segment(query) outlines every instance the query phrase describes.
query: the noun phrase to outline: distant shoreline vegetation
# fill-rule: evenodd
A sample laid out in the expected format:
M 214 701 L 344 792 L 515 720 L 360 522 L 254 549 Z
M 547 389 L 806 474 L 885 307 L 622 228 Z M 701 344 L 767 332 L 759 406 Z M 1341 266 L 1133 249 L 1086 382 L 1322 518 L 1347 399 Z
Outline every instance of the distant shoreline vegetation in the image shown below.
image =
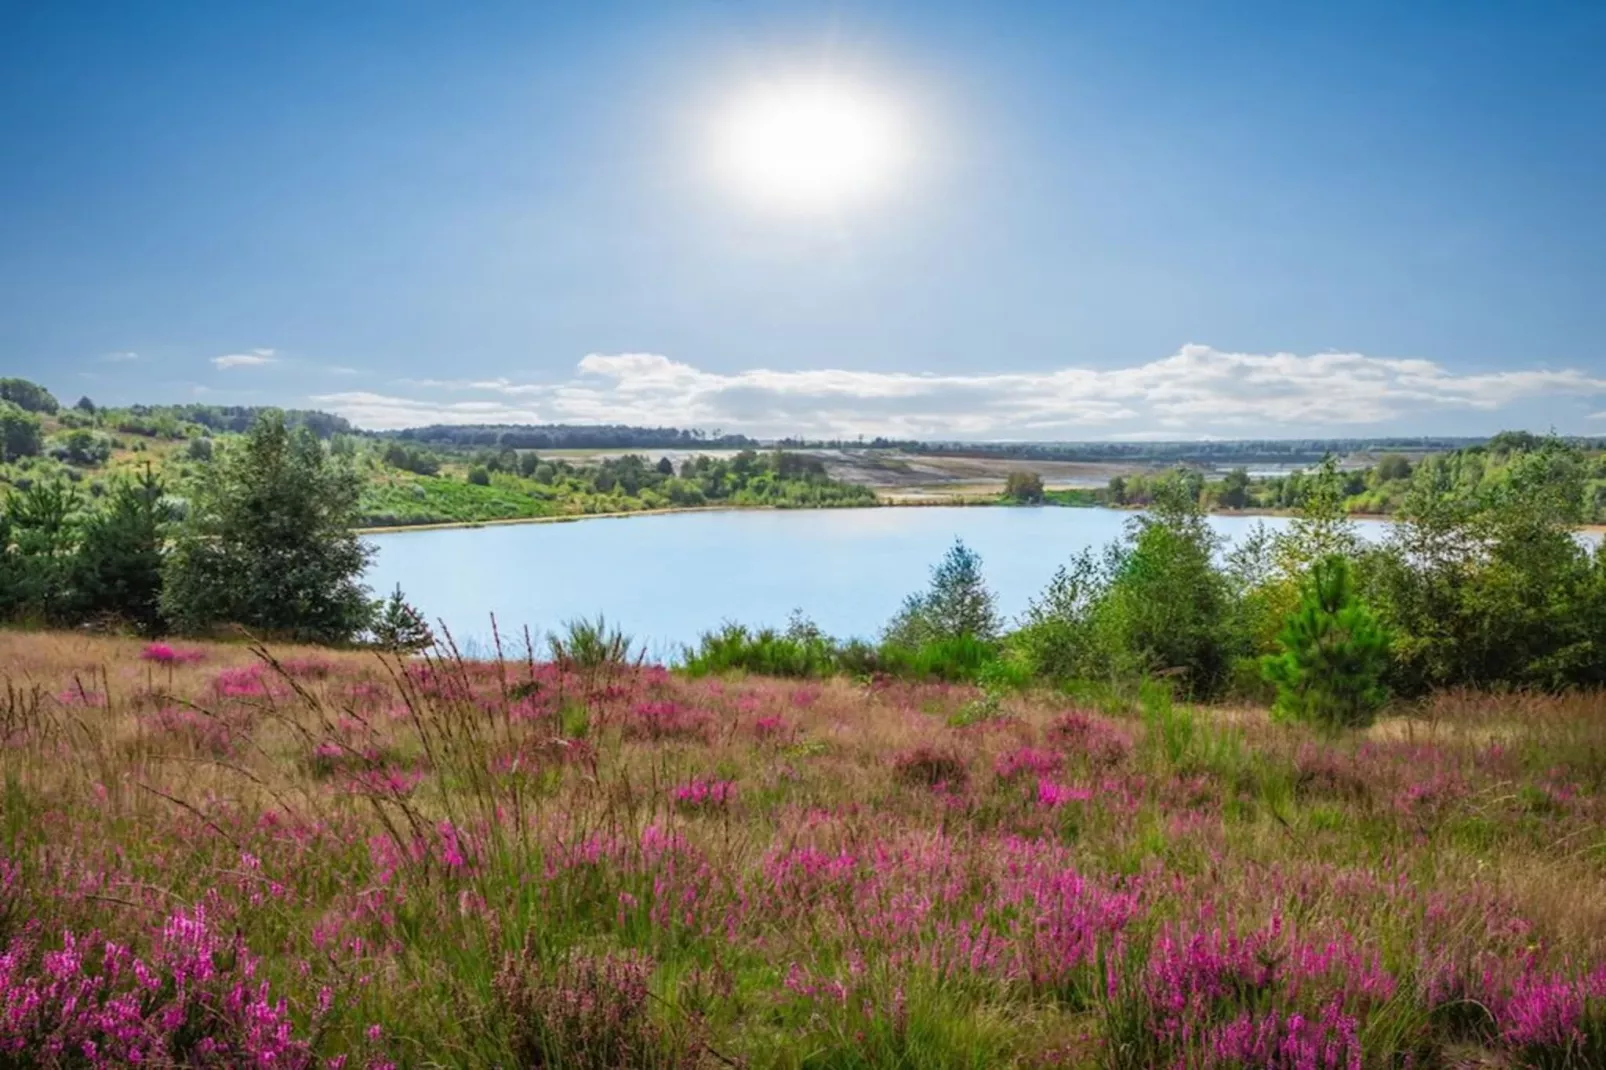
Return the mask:
M 1054 492 L 1026 465 L 1012 468 L 996 501 L 1085 503 L 1143 507 L 1120 544 L 1072 559 L 1017 629 L 1006 635 L 973 553 L 959 545 L 934 573 L 932 590 L 910 599 L 875 651 L 837 643 L 803 624 L 785 634 L 733 632 L 709 638 L 687 661 L 690 670 L 880 671 L 979 680 L 985 674 L 1048 680 L 1180 673 L 1195 697 L 1252 691 L 1275 679 L 1290 705 L 1349 722 L 1386 686 L 1399 695 L 1457 686 L 1598 687 L 1605 672 L 1606 548 L 1585 548 L 1571 533 L 1606 506 L 1606 455 L 1554 437 L 1507 432 L 1484 444 L 1435 455 L 1384 454 L 1367 468 L 1345 467 L 1331 454 L 1311 470 L 1255 481 L 1242 466 L 1216 479 L 1194 467 L 1113 476 L 1104 488 Z M 37 385 L 0 380 L 7 490 L 0 502 L 0 619 L 24 624 L 205 635 L 242 627 L 252 634 L 337 645 L 425 631 L 400 590 L 381 606 L 361 581 L 374 551 L 357 531 L 377 518 L 441 517 L 465 521 L 706 507 L 829 507 L 877 503 L 871 488 L 832 477 L 823 455 L 781 449 L 684 452 L 652 461 L 640 452 L 581 459 L 504 446 L 442 451 L 403 440 L 350 435 L 315 420 L 266 409 L 243 432 L 212 433 L 210 422 L 243 419 L 241 413 L 183 410 L 200 419 L 130 441 L 129 420 L 177 418 L 101 411 L 87 397 L 67 411 Z M 1300 515 L 1286 534 L 1254 533 L 1227 552 L 1202 519 L 1206 509 L 1296 509 Z M 1361 636 L 1352 690 L 1310 706 L 1301 683 L 1332 653 L 1324 644 L 1335 635 Z M 1400 520 L 1383 544 L 1362 547 L 1347 522 L 1358 511 L 1393 512 Z
M 1312 467 L 1328 456 L 1340 457 L 1345 511 L 1356 516 L 1393 516 L 1417 483 L 1430 483 L 1443 494 L 1499 494 L 1522 456 L 1551 446 L 1576 452 L 1580 479 L 1579 523 L 1606 524 L 1606 441 L 1506 432 L 1491 438 L 1403 437 L 1185 442 L 983 443 L 787 438 L 765 444 L 746 435 L 665 427 L 534 425 L 437 425 L 393 431 L 363 431 L 337 415 L 292 409 L 283 413 L 288 428 L 310 432 L 358 481 L 355 528 L 370 531 L 671 512 L 702 508 L 783 508 L 1019 504 L 1146 508 L 1160 484 L 1179 478 L 1207 512 L 1290 516 L 1309 492 Z M 150 471 L 179 515 L 214 462 L 214 453 L 232 448 L 268 409 L 192 404 L 100 407 L 87 397 L 68 407 L 41 386 L 21 379 L 0 379 L 0 494 L 27 493 L 35 484 L 59 484 L 76 492 L 87 509 L 110 500 L 117 484 Z M 973 478 L 941 473 L 924 483 L 921 473 L 946 467 L 983 473 Z M 1072 480 L 1103 485 L 1064 486 Z

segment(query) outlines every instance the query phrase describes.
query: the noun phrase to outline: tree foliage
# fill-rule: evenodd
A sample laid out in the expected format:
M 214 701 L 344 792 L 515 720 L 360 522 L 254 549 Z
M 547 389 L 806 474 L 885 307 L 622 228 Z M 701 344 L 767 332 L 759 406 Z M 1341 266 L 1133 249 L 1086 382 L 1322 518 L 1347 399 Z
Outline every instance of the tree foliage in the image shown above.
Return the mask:
M 109 619 L 126 623 L 147 634 L 155 634 L 164 628 L 160 604 L 165 538 L 172 514 L 160 481 L 147 468 L 137 479 L 117 481 L 104 506 L 87 517 L 68 573 L 74 619 Z
M 398 585 L 379 607 L 372 626 L 374 641 L 386 650 L 408 653 L 427 649 L 435 644 L 434 635 L 422 613 L 408 602 Z
M 1421 465 L 1388 542 L 1361 559 L 1367 594 L 1395 638 L 1393 684 L 1410 694 L 1445 686 L 1533 686 L 1551 688 L 1606 683 L 1606 549 L 1592 551 L 1573 534 L 1582 512 L 1583 461 L 1577 450 L 1554 441 L 1513 457 L 1498 481 L 1466 486 L 1445 466 Z
M 1012 471 L 1007 476 L 1004 494 L 1006 498 L 1017 502 L 1036 504 L 1044 501 L 1045 493 L 1042 478 L 1038 473 L 1026 471 Z
M 982 574 L 980 556 L 957 539 L 942 560 L 932 570 L 930 585 L 926 591 L 909 597 L 887 629 L 886 639 L 893 644 L 914 647 L 937 641 L 967 638 L 987 641 L 997 637 L 1002 625 L 996 606 L 996 595 L 987 587 Z
M 36 413 L 55 414 L 60 410 L 59 402 L 49 390 L 28 380 L 17 378 L 0 378 L 0 400 L 11 403 L 28 412 Z
M 0 401 L 0 460 L 11 461 L 40 454 L 42 447 L 41 423 L 38 416 L 9 401 Z
M 1349 561 L 1337 555 L 1316 561 L 1303 585 L 1300 604 L 1287 620 L 1279 638 L 1280 653 L 1263 657 L 1261 664 L 1264 677 L 1278 689 L 1274 712 L 1285 718 L 1313 723 L 1329 730 L 1366 726 L 1387 697 L 1382 681 L 1388 662 L 1389 640 L 1368 607 L 1356 596 Z
M 372 610 L 360 578 L 370 554 L 354 532 L 360 486 L 352 470 L 328 457 L 310 429 L 291 430 L 282 414 L 271 411 L 262 416 L 246 438 L 225 451 L 207 470 L 192 500 L 188 517 L 167 567 L 162 602 L 165 613 L 181 630 L 200 631 L 231 622 L 258 631 L 318 642 L 346 642 L 367 627 Z
M 6 509 L 12 553 L 11 582 L 0 596 L 5 599 L 9 613 L 48 623 L 62 623 L 68 603 L 68 576 L 78 535 L 74 521 L 81 500 L 76 490 L 62 481 L 39 481 L 20 493 L 12 492 L 7 498 Z

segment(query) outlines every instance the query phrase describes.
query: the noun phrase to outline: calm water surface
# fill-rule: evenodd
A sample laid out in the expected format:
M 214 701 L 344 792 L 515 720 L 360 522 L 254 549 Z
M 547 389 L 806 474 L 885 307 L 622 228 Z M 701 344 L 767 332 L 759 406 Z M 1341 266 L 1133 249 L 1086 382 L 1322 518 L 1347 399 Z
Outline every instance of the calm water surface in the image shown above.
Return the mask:
M 895 612 L 905 596 L 926 586 L 930 570 L 957 537 L 981 554 L 985 573 L 1007 615 L 1019 614 L 1072 554 L 1118 539 L 1132 513 L 1103 509 L 923 507 L 802 511 L 727 511 L 384 534 L 367 538 L 378 551 L 366 579 L 379 594 L 399 585 L 431 621 L 444 620 L 456 638 L 485 650 L 493 612 L 503 635 L 550 630 L 573 618 L 604 614 L 662 658 L 724 621 L 783 626 L 791 610 L 800 609 L 831 635 L 873 637 Z M 1231 540 L 1261 522 L 1275 529 L 1287 524 L 1282 518 L 1211 517 L 1212 526 Z

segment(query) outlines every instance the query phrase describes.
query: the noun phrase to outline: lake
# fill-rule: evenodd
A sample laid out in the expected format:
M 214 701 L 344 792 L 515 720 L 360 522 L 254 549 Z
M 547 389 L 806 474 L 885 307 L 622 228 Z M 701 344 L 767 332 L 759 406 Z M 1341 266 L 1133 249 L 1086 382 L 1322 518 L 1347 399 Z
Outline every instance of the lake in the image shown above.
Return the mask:
M 779 626 L 798 608 L 833 636 L 873 638 L 910 593 L 923 589 L 934 566 L 957 537 L 978 552 L 1003 612 L 1013 618 L 1041 591 L 1059 566 L 1080 550 L 1120 538 L 1131 512 L 1088 508 L 897 507 L 870 509 L 705 512 L 381 534 L 365 538 L 378 551 L 366 578 L 378 595 L 398 585 L 432 622 L 442 619 L 455 637 L 474 653 L 488 650 L 493 612 L 503 635 L 549 631 L 572 619 L 605 614 L 658 657 L 668 657 L 724 621 Z M 1211 517 L 1211 526 L 1231 540 L 1260 522 L 1277 529 L 1288 523 L 1280 517 Z

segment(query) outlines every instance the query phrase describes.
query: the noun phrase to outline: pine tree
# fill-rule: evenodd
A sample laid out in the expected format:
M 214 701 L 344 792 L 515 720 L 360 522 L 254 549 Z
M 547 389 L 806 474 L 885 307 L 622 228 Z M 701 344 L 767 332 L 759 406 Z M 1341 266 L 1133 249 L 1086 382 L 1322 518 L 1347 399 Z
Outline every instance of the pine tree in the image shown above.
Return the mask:
M 985 641 L 995 639 L 1002 625 L 996 607 L 996 596 L 987 587 L 981 572 L 981 557 L 957 539 L 942 561 L 933 568 L 930 587 L 924 593 L 910 596 L 887 630 L 886 637 L 893 642 L 913 646 L 934 640 L 968 637 Z
M 163 497 L 163 486 L 148 467 L 137 480 L 117 482 L 106 507 L 90 515 L 83 524 L 82 534 L 70 573 L 73 608 L 76 618 L 116 618 L 150 635 L 161 630 L 160 600 L 166 531 L 172 512 Z
M 35 482 L 21 493 L 10 492 L 4 501 L 9 531 L 5 590 L 0 591 L 0 600 L 7 612 L 43 622 L 64 623 L 70 619 L 69 596 L 69 574 L 77 547 L 81 500 L 75 489 L 63 481 Z
M 407 602 L 399 584 L 380 607 L 372 630 L 377 644 L 385 649 L 398 652 L 412 652 L 426 649 L 434 645 L 435 639 L 421 612 Z
M 1262 658 L 1262 676 L 1278 688 L 1274 714 L 1280 717 L 1309 722 L 1330 731 L 1368 725 L 1387 696 L 1380 680 L 1387 667 L 1389 640 L 1369 608 L 1356 596 L 1348 560 L 1333 554 L 1316 562 L 1302 587 L 1300 604 L 1289 617 L 1279 638 L 1282 653 Z

